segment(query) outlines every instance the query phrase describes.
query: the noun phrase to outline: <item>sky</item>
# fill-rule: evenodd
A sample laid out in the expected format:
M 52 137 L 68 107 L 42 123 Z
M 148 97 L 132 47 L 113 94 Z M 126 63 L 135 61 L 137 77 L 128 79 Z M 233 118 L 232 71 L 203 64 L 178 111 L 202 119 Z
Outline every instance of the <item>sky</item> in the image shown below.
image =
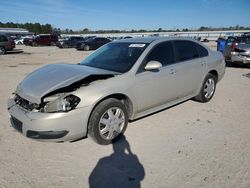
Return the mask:
M 120 29 L 124 30 L 139 29 L 156 29 L 160 28 L 165 29 L 184 29 L 182 28 L 196 29 L 202 26 L 213 27 L 223 27 L 239 25 L 242 26 L 250 26 L 250 0 L 122 0 L 63 0 L 1 0 L 0 5 L 0 22 L 12 22 L 16 23 L 37 22 L 44 24 L 48 23 L 57 28 L 79 30 L 86 28 L 93 30 L 106 29 Z

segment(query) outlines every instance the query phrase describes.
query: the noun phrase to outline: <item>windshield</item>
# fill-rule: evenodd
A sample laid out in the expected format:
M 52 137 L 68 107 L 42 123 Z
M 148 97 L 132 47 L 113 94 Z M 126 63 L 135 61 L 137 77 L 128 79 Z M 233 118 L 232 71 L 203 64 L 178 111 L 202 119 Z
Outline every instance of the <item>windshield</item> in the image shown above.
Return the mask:
M 87 41 L 85 42 L 90 42 L 94 41 L 94 38 L 90 38 L 85 40 Z
M 82 65 L 113 71 L 121 73 L 124 73 L 130 70 L 147 46 L 149 44 L 139 43 L 108 43 L 102 47 L 97 50 L 80 63 Z
M 245 44 L 249 44 L 250 42 L 250 36 L 247 36 L 243 37 L 239 37 L 237 41 L 238 43 Z

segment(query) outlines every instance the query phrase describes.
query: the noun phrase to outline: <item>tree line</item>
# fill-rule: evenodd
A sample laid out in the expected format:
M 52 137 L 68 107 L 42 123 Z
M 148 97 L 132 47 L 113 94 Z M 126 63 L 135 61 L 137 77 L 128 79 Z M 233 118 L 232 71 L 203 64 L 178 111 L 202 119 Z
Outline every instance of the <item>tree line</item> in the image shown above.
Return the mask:
M 180 32 L 199 31 L 215 31 L 234 30 L 250 30 L 250 26 L 248 27 L 247 27 L 236 25 L 237 26 L 223 27 L 209 27 L 201 26 L 200 28 L 196 29 L 190 29 L 186 28 L 180 29 L 164 29 L 160 28 L 155 30 L 151 30 L 141 29 L 137 30 L 133 29 L 129 30 L 91 30 L 87 28 L 85 28 L 81 30 L 63 29 L 57 28 L 53 28 L 53 31 L 60 34 L 96 34 L 115 33 L 137 33 L 156 32 Z
M 52 33 L 53 31 L 52 25 L 50 24 L 43 24 L 45 25 L 38 23 L 23 23 L 25 24 L 20 23 L 16 23 L 10 22 L 4 23 L 0 22 L 0 28 L 21 28 L 26 29 L 31 32 L 35 34 L 48 33 Z
M 211 27 L 201 26 L 200 28 L 196 29 L 182 28 L 184 29 L 166 29 L 160 28 L 153 30 L 140 29 L 138 30 L 133 29 L 129 30 L 115 30 L 117 29 L 109 30 L 92 30 L 88 28 L 85 28 L 81 30 L 77 30 L 67 29 L 69 28 L 64 29 L 52 27 L 52 25 L 50 24 L 30 23 L 23 23 L 25 24 L 20 23 L 16 23 L 10 22 L 4 23 L 0 22 L 0 28 L 22 28 L 26 29 L 31 32 L 36 34 L 49 33 L 60 35 L 61 34 L 94 34 L 115 33 L 135 33 L 156 32 L 175 32 L 202 31 L 209 31 L 230 30 L 250 30 L 250 26 L 247 27 L 243 26 L 235 25 L 237 26 L 223 27 Z

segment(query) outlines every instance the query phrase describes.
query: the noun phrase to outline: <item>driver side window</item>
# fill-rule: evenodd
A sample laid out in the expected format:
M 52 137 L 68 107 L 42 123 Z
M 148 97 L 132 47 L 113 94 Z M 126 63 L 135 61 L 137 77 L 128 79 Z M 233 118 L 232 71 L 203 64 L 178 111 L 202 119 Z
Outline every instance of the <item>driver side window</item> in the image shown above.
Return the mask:
M 146 59 L 147 62 L 152 61 L 157 61 L 161 63 L 163 67 L 164 66 L 175 63 L 174 62 L 174 58 L 173 47 L 171 42 L 163 42 L 154 47 L 153 49 L 148 55 Z

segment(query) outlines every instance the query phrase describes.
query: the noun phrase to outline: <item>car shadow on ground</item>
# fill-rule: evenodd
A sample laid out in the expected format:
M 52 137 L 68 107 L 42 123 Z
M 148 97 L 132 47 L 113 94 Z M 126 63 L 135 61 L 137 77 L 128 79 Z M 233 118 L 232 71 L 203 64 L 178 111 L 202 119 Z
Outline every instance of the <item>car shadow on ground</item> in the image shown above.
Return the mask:
M 231 61 L 227 60 L 226 63 L 226 67 L 235 68 L 250 68 L 250 65 L 248 64 L 249 65 L 243 64 L 232 63 Z
M 11 54 L 19 54 L 25 52 L 21 49 L 15 49 L 11 51 L 8 51 L 4 54 L 6 55 Z
M 144 179 L 145 175 L 145 171 L 143 166 L 140 162 L 137 156 L 131 151 L 130 146 L 124 135 L 122 135 L 112 143 L 114 152 L 109 156 L 101 158 L 96 165 L 89 177 L 89 188 L 106 188 L 111 187 L 128 188 L 140 188 L 140 182 Z

